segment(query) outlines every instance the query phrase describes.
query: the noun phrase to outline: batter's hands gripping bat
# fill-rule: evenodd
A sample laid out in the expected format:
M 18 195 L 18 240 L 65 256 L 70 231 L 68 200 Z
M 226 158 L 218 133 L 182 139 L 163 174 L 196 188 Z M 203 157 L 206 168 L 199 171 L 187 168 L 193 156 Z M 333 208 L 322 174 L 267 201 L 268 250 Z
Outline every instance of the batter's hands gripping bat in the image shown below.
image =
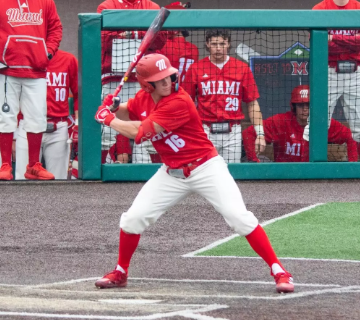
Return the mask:
M 129 76 L 132 71 L 136 66 L 138 62 L 151 45 L 159 33 L 163 25 L 167 18 L 171 14 L 169 10 L 165 8 L 161 8 L 159 12 L 151 24 L 144 37 L 141 43 L 137 52 L 133 58 L 119 85 L 116 89 L 114 93 L 114 102 L 110 109 L 113 113 L 119 107 L 120 101 L 120 97 L 118 96 L 124 84 L 128 80 Z

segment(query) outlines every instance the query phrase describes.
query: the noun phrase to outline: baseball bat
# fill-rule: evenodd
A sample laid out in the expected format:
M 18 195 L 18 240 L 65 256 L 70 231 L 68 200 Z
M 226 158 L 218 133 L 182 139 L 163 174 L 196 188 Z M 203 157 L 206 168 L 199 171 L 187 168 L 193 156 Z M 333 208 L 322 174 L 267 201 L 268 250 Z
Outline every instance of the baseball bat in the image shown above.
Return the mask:
M 170 11 L 163 7 L 159 12 L 151 24 L 144 37 L 140 45 L 138 50 L 134 56 L 119 85 L 114 92 L 114 103 L 110 110 L 113 111 L 117 109 L 120 103 L 119 94 L 124 84 L 128 80 L 129 76 L 132 71 L 136 66 L 138 62 L 154 41 L 161 29 L 168 16 L 170 15 Z

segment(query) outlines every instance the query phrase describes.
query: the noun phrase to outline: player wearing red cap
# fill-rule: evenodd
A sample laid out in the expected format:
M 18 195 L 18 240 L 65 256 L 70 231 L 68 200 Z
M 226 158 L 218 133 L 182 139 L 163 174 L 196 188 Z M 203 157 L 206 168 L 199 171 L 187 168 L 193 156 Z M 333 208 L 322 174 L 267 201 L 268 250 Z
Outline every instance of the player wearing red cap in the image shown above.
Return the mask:
M 242 101 L 247 104 L 249 116 L 252 124 L 254 124 L 257 132 L 256 147 L 263 151 L 266 144 L 263 135 L 262 115 L 257 101 L 259 94 L 252 72 L 247 64 L 228 55 L 230 50 L 231 36 L 227 30 L 208 30 L 206 33 L 206 49 L 210 52 L 210 56 L 203 59 L 191 65 L 182 84 L 185 89 L 197 103 L 198 112 L 203 123 L 204 130 L 208 134 L 209 138 L 226 161 L 232 163 L 241 161 L 241 122 L 245 117 L 241 105 Z
M 216 150 L 204 131 L 195 105 L 191 98 L 176 82 L 178 70 L 172 67 L 168 59 L 161 54 L 151 54 L 142 58 L 136 67 L 137 76 L 142 88 L 133 99 L 121 104 L 115 116 L 108 107 L 113 104 L 113 98 L 110 94 L 104 101 L 104 105 L 99 108 L 95 116 L 96 121 L 111 127 L 129 138 L 134 138 L 137 144 L 149 139 L 165 163 L 143 187 L 127 212 L 122 214 L 120 222 L 120 235 L 118 263 L 116 269 L 97 281 L 95 285 L 100 288 L 125 287 L 127 283 L 128 268 L 131 258 L 137 247 L 142 232 L 170 208 L 191 193 L 196 192 L 207 199 L 233 229 L 241 235 L 245 236 L 251 246 L 268 264 L 275 279 L 277 292 L 292 292 L 294 288 L 291 276 L 280 263 L 264 231 L 253 214 L 247 210 L 238 187 L 229 172 L 226 163 Z M 140 118 L 145 107 L 148 116 Z M 130 121 L 133 117 L 142 121 Z
M 309 115 L 309 101 L 310 91 L 308 85 L 302 85 L 294 88 L 292 92 L 290 104 L 291 106 L 291 111 L 284 113 L 275 115 L 263 121 L 265 134 L 265 139 L 268 144 L 272 143 L 274 151 L 274 162 L 309 162 L 309 142 L 303 139 L 304 128 L 307 124 L 307 119 Z M 342 144 L 347 143 L 347 152 L 349 161 L 358 161 L 356 142 L 352 139 L 351 130 L 332 118 L 331 124 L 328 133 L 328 139 L 330 143 Z M 256 137 L 256 133 L 252 125 L 243 131 L 243 142 L 248 160 L 256 162 L 260 162 L 255 151 L 254 144 Z
M 344 114 L 348 122 L 354 139 L 357 143 L 358 147 L 358 153 L 360 154 L 360 61 L 360 29 L 353 30 L 329 30 L 328 42 L 329 48 L 329 58 L 328 81 L 329 97 L 328 101 L 329 105 L 329 123 L 338 100 L 342 96 L 342 103 L 344 110 Z M 314 6 L 312 10 L 360 10 L 360 3 L 355 0 L 324 0 Z

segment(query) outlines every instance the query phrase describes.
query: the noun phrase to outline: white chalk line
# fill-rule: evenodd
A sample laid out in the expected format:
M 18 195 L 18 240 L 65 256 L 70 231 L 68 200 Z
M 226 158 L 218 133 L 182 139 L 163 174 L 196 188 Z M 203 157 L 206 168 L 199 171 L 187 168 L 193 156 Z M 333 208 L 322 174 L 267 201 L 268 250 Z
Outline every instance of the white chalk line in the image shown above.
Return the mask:
M 129 277 L 129 280 L 134 281 L 148 281 L 165 282 L 200 283 L 207 283 L 230 284 L 247 284 L 254 285 L 252 284 L 265 285 L 274 285 L 274 281 L 253 281 L 233 280 L 211 279 L 177 279 L 155 278 L 149 278 Z M 60 286 L 79 283 L 84 282 L 93 281 L 99 279 L 99 277 L 90 277 L 92 278 L 75 279 L 66 281 L 50 283 L 34 285 L 20 285 L 0 284 L 0 287 L 22 287 L 32 289 L 44 288 L 56 286 Z M 296 286 L 311 287 L 343 287 L 338 284 L 324 284 L 302 283 L 296 283 Z M 99 291 L 99 289 L 96 290 Z
M 199 313 L 208 312 L 220 309 L 228 308 L 228 305 L 223 305 L 213 304 L 194 310 L 186 310 L 171 312 L 164 313 L 160 313 L 144 316 L 115 316 L 93 315 L 82 315 L 66 314 L 44 313 L 13 312 L 0 311 L 0 316 L 13 316 L 34 317 L 49 318 L 72 319 L 76 319 L 109 320 L 152 320 L 175 317 L 183 317 L 198 320 L 228 320 L 224 318 L 215 318 L 208 316 L 197 314 Z
M 359 264 L 360 260 L 333 259 L 329 259 L 309 258 L 304 258 L 284 257 L 278 257 L 279 260 L 291 260 L 306 261 L 310 262 L 312 261 L 327 262 L 331 262 L 350 263 Z M 262 258 L 260 257 L 255 257 L 235 256 L 195 256 L 191 258 L 193 258 L 218 259 L 225 259 L 223 258 L 232 259 L 255 259 L 262 260 Z
M 216 241 L 204 247 L 189 253 L 182 255 L 182 257 L 198 257 L 197 254 L 207 251 L 211 249 L 229 241 L 239 236 L 238 234 L 234 234 L 230 236 Z M 312 205 L 295 211 L 273 219 L 271 219 L 260 224 L 261 226 L 265 226 L 271 224 L 275 222 L 298 214 L 324 204 L 325 203 L 319 203 Z

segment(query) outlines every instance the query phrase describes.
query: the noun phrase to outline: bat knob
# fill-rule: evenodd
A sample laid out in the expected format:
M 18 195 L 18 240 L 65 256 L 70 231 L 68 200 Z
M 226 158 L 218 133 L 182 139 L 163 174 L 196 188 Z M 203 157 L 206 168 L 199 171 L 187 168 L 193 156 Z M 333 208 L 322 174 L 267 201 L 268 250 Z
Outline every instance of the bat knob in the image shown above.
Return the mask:
M 2 106 L 2 111 L 6 113 L 8 113 L 10 110 L 10 106 L 5 102 Z

